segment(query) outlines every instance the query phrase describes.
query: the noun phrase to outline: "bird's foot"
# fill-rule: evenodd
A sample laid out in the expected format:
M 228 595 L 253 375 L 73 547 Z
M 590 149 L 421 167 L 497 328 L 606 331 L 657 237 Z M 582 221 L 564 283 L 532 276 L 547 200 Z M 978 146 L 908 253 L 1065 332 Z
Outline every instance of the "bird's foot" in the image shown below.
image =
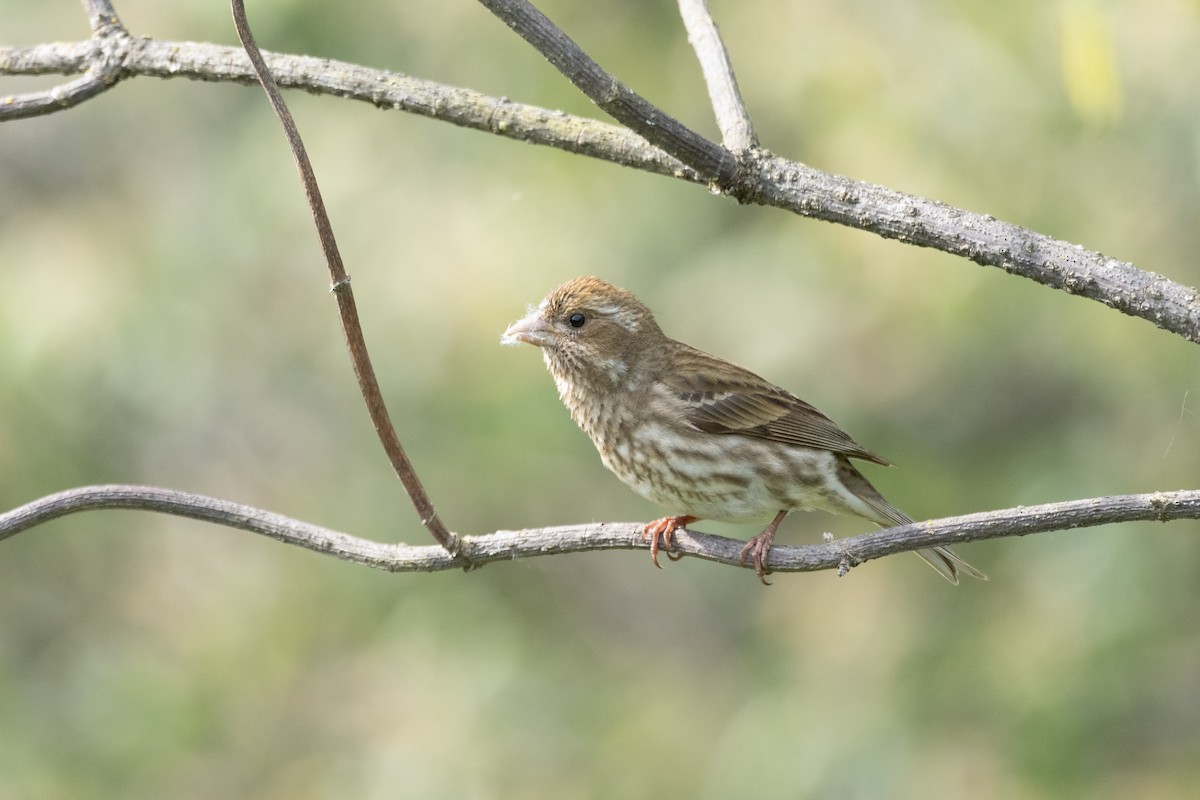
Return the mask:
M 764 585 L 772 585 L 764 577 L 771 572 L 766 566 L 774 537 L 781 523 L 788 513 L 788 510 L 781 510 L 760 534 L 750 539 L 740 551 L 739 560 L 753 565 L 756 575 Z
M 652 561 L 656 567 L 661 568 L 657 558 L 660 547 L 660 536 L 661 538 L 661 549 L 667 552 L 669 559 L 678 560 L 682 555 L 675 556 L 670 552 L 674 533 L 678 529 L 698 520 L 699 518 L 688 515 L 681 515 L 661 518 L 646 525 L 643 531 L 643 538 L 649 539 Z
M 740 552 L 739 557 L 740 561 L 752 564 L 757 575 L 764 585 L 772 585 L 764 577 L 771 572 L 765 565 L 768 559 L 774 535 L 773 530 L 769 534 L 765 531 L 750 539 Z

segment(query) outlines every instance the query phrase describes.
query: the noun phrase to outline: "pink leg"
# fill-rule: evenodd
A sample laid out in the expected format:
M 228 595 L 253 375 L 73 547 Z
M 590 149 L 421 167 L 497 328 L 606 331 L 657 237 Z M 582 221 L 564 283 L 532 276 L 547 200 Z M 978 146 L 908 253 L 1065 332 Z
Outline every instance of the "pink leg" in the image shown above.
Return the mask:
M 761 582 L 765 585 L 771 585 L 765 578 L 769 571 L 766 566 L 773 540 L 779 526 L 790 510 L 781 510 L 762 532 L 748 541 L 739 554 L 740 561 L 746 562 L 749 558 Z
M 665 517 L 647 524 L 643 531 L 643 538 L 650 539 L 650 549 L 652 560 L 655 566 L 661 568 L 658 562 L 657 557 L 660 547 L 660 535 L 663 550 L 670 551 L 674 532 L 680 528 L 685 528 L 689 524 L 700 519 L 689 515 L 681 515 L 679 516 Z

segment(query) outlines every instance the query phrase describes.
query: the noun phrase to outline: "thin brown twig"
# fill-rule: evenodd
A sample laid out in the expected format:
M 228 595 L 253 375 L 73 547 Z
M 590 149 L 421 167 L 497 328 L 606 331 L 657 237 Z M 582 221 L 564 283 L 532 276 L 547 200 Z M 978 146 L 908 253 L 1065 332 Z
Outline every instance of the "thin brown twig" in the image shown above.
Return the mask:
M 738 86 L 729 54 L 708 7 L 708 0 L 678 0 L 681 18 L 701 67 L 724 147 L 736 154 L 757 146 L 757 135 Z
M 372 423 L 387 455 L 424 525 L 442 548 L 456 561 L 462 559 L 459 537 L 447 528 L 438 516 L 401 443 L 392 423 L 367 349 L 350 283 L 350 277 L 345 270 L 317 180 L 297 127 L 254 39 L 246 18 L 243 0 L 232 0 L 233 15 L 237 32 L 284 131 L 299 171 L 331 278 L 331 290 L 337 299 L 344 334 L 354 371 Z
M 769 566 L 776 573 L 839 570 L 889 555 L 941 545 L 960 545 L 975 541 L 1136 521 L 1168 521 L 1200 518 L 1200 490 L 1103 497 L 1008 509 L 927 521 L 819 543 L 796 546 L 775 545 L 770 551 Z M 435 572 L 463 566 L 442 547 L 382 543 L 327 529 L 257 508 L 207 496 L 156 487 L 117 485 L 78 487 L 38 499 L 0 515 L 0 541 L 69 514 L 102 509 L 143 510 L 194 519 L 252 532 L 357 564 L 392 572 Z M 548 555 L 606 550 L 645 550 L 648 546 L 642 535 L 644 523 L 595 523 L 579 525 L 497 532 L 463 538 L 463 546 L 471 555 L 471 566 Z M 677 531 L 673 547 L 678 553 L 726 565 L 750 568 L 739 558 L 744 541 L 688 530 Z

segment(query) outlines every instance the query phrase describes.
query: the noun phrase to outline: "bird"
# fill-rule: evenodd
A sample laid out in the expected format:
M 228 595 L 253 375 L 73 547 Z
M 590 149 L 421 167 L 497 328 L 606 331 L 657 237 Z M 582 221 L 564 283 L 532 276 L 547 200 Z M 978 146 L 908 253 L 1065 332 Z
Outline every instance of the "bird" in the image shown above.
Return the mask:
M 570 417 L 592 440 L 605 466 L 639 495 L 667 509 L 671 514 L 647 524 L 643 531 L 656 567 L 660 548 L 671 557 L 674 532 L 702 519 L 745 524 L 770 522 L 742 548 L 739 557 L 767 585 L 769 552 L 780 525 L 791 510 L 820 510 L 861 517 L 885 528 L 914 521 L 887 501 L 858 470 L 852 459 L 887 466 L 891 462 L 863 447 L 815 407 L 743 367 L 666 336 L 649 309 L 634 294 L 596 277 L 582 276 L 559 285 L 502 334 L 501 343 L 538 346 Z M 949 581 L 957 585 L 959 573 L 986 580 L 985 575 L 944 546 L 915 552 Z

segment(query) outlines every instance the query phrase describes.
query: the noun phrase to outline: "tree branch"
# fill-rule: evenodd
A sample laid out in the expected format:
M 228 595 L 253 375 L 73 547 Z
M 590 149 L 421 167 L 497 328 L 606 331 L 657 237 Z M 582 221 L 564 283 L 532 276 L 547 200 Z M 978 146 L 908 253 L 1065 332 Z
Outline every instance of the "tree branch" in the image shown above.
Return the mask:
M 862 563 L 897 553 L 982 540 L 1135 521 L 1167 521 L 1200 518 L 1200 491 L 1179 491 L 1146 494 L 1114 496 L 1001 510 L 915 523 L 821 543 L 796 546 L 775 545 L 770 551 L 769 566 L 773 572 L 806 572 L 835 569 L 841 573 Z M 382 543 L 316 526 L 264 510 L 211 497 L 156 487 L 120 485 L 78 487 L 41 498 L 0 515 L 0 541 L 68 514 L 101 509 L 119 509 L 149 511 L 199 520 L 256 533 L 353 563 L 392 572 L 433 572 L 464 566 L 441 547 Z M 615 549 L 636 550 L 649 548 L 641 534 L 645 523 L 596 523 L 459 536 L 463 554 L 469 558 L 471 567 L 531 557 Z M 730 566 L 750 568 L 739 559 L 743 541 L 689 530 L 677 531 L 674 548 L 679 553 Z
M 759 203 L 877 233 L 884 237 L 935 248 L 1025 277 L 1048 286 L 1093 299 L 1129 315 L 1139 317 L 1200 343 L 1200 307 L 1196 290 L 1140 270 L 1129 264 L 981 215 L 824 172 L 756 150 L 742 152 L 739 165 L 728 177 L 722 172 L 716 185 L 741 202 Z M 550 60 L 562 73 L 604 109 L 606 87 L 615 86 L 631 94 L 525 0 L 479 0 Z M 637 113 L 629 118 L 615 114 L 616 118 L 704 175 L 710 174 L 709 152 L 700 146 L 680 148 L 671 137 L 659 136 L 658 120 Z M 732 85 L 732 69 L 727 64 L 713 68 L 719 84 L 725 71 Z
M 714 183 L 723 190 L 733 186 L 737 170 L 737 161 L 733 154 L 688 128 L 619 82 L 537 9 L 524 0 L 479 0 L 483 4 L 542 55 L 601 109 L 649 141 L 694 169 L 706 180 Z
M 938 250 L 1005 271 L 1071 294 L 1091 299 L 1131 316 L 1137 317 L 1200 344 L 1200 291 L 1102 254 L 986 215 L 963 210 L 935 201 L 822 171 L 757 150 L 742 173 L 745 179 L 745 201 L 773 206 L 807 216 L 872 232 L 880 236 Z
M 688 39 L 696 53 L 704 76 L 724 146 L 735 154 L 757 146 L 758 140 L 736 80 L 729 55 L 708 8 L 708 0 L 678 0 L 681 17 L 688 35 Z
M 0 120 L 29 118 L 71 108 L 107 90 L 112 85 L 90 73 L 79 78 L 68 81 L 46 90 L 8 96 L 0 100 Z
M 704 183 L 696 172 L 626 128 L 423 79 L 334 60 L 264 51 L 264 58 L 280 87 L 366 102 L 385 110 L 404 111 L 523 142 L 548 146 L 653 173 Z M 120 71 L 120 77 L 185 78 L 212 82 L 258 83 L 246 53 L 240 48 L 203 43 L 131 38 Z M 0 47 L 0 75 L 70 74 L 88 70 L 94 47 L 91 41 L 19 47 Z M 52 104 L 20 116 L 10 108 L 15 99 L 23 95 L 0 99 L 0 121 L 55 112 L 62 109 Z
M 90 27 L 94 33 L 98 33 L 110 26 L 121 27 L 121 23 L 113 5 L 109 0 L 83 0 L 83 4 L 88 15 Z
M 802 216 L 825 220 L 959 256 L 1099 302 L 1194 342 L 1200 342 L 1200 292 L 1126 262 L 986 216 L 823 171 L 761 151 L 752 151 L 741 161 L 738 184 L 731 191 L 740 201 L 778 207 Z M 264 58 L 281 86 L 369 102 L 381 108 L 407 111 L 534 144 L 546 145 L 650 172 L 702 183 L 707 177 L 626 129 L 467 90 L 342 62 L 298 56 L 269 54 Z M 106 85 L 134 75 L 248 83 L 255 78 L 243 51 L 215 45 L 131 38 L 115 22 L 96 35 L 105 45 L 88 42 L 0 48 L 0 75 L 67 74 L 98 69 Z M 45 98 L 34 107 L 25 95 L 0 99 L 0 120 L 61 110 L 62 106 Z
M 51 72 L 69 74 L 87 70 L 85 75 L 46 90 L 9 96 L 0 101 L 0 121 L 38 116 L 71 108 L 102 93 L 118 82 L 131 38 L 125 31 L 109 0 L 83 0 L 94 37 L 84 44 L 85 51 L 65 60 L 61 59 L 62 51 L 72 46 L 56 43 L 26 48 L 0 48 L 0 74 L 41 74 Z

